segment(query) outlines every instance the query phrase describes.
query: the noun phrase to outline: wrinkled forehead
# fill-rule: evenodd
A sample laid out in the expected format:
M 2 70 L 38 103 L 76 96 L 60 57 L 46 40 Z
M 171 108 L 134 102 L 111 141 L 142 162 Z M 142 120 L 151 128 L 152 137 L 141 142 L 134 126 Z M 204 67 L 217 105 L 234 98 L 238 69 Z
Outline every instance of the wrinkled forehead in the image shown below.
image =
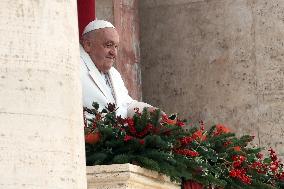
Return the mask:
M 98 29 L 93 31 L 93 36 L 94 40 L 103 41 L 109 41 L 107 40 L 112 41 L 118 43 L 119 43 L 119 35 L 115 28 L 101 28 L 103 29 Z

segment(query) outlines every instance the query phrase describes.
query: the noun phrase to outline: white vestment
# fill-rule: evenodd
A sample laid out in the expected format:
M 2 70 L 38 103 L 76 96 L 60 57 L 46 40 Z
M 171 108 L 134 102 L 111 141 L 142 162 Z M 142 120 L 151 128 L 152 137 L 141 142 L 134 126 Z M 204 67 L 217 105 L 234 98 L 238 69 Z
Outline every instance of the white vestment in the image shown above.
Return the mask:
M 137 101 L 133 99 L 128 95 L 128 91 L 125 86 L 120 74 L 116 69 L 112 67 L 108 72 L 110 80 L 112 85 L 114 97 L 113 96 L 107 85 L 104 77 L 97 68 L 93 62 L 90 57 L 85 51 L 81 45 L 80 46 L 81 80 L 82 84 L 83 106 L 89 108 L 93 108 L 92 105 L 93 102 L 97 102 L 100 106 L 100 110 L 107 106 L 107 103 L 115 103 L 118 110 L 116 111 L 117 115 L 121 115 L 123 117 L 128 117 L 132 116 L 134 112 L 134 108 L 139 108 L 140 112 L 145 107 L 151 107 L 149 104 Z

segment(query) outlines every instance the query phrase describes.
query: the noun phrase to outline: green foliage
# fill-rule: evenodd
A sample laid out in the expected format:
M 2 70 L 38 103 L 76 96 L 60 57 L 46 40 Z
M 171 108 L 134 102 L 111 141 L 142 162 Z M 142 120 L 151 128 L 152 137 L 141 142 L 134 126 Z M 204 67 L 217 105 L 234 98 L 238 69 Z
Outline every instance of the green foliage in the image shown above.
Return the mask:
M 87 165 L 114 164 L 130 163 L 168 175 L 171 179 L 179 182 L 188 180 L 192 180 L 201 183 L 206 187 L 215 186 L 226 189 L 244 189 L 261 188 L 263 189 L 284 188 L 283 184 L 284 176 L 283 165 L 277 158 L 274 151 L 271 148 L 269 157 L 265 158 L 260 157 L 261 148 L 249 147 L 253 137 L 246 135 L 239 138 L 222 125 L 214 125 L 207 131 L 204 129 L 203 124 L 184 128 L 184 122 L 180 121 L 176 115 L 170 116 L 162 115 L 160 111 L 148 112 L 146 108 L 140 113 L 138 109 L 133 117 L 124 119 L 115 115 L 115 106 L 110 104 L 101 112 L 98 111 L 98 104 L 94 103 L 92 109 L 83 108 L 92 118 L 85 121 L 85 135 L 97 134 L 94 140 L 86 140 L 86 153 Z M 271 168 L 271 164 L 276 166 Z

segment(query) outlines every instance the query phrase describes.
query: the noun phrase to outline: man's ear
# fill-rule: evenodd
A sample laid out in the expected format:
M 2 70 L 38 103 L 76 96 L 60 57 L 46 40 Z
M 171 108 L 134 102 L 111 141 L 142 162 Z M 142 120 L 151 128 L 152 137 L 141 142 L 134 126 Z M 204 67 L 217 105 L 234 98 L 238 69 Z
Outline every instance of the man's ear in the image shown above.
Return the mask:
M 87 53 L 89 53 L 91 48 L 91 41 L 87 39 L 83 39 L 85 40 L 82 40 L 82 45 L 84 49 Z

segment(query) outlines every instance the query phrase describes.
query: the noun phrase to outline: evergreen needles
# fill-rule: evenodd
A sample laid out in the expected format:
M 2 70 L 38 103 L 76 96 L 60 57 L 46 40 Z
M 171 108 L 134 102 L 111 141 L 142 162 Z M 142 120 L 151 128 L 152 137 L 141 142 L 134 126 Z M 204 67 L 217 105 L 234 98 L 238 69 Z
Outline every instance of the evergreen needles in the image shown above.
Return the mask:
M 178 119 L 176 115 L 170 116 L 163 114 L 158 110 L 149 113 L 146 108 L 141 112 L 137 108 L 135 115 L 131 118 L 124 119 L 115 115 L 115 106 L 111 103 L 102 112 L 98 111 L 98 106 L 95 102 L 92 109 L 83 108 L 88 115 L 89 119 L 85 120 L 85 132 L 87 165 L 115 164 L 130 163 L 167 175 L 173 180 L 180 182 L 189 180 L 201 183 L 205 186 L 209 187 L 213 186 L 219 188 L 229 189 L 276 188 L 283 188 L 284 178 L 283 164 L 280 161 L 272 149 L 269 150 L 270 154 L 265 158 L 262 157 L 260 148 L 249 147 L 249 143 L 253 140 L 252 136 L 246 135 L 239 138 L 226 127 L 220 124 L 212 126 L 209 130 L 205 130 L 203 123 L 196 126 L 189 126 L 185 127 L 185 122 Z

